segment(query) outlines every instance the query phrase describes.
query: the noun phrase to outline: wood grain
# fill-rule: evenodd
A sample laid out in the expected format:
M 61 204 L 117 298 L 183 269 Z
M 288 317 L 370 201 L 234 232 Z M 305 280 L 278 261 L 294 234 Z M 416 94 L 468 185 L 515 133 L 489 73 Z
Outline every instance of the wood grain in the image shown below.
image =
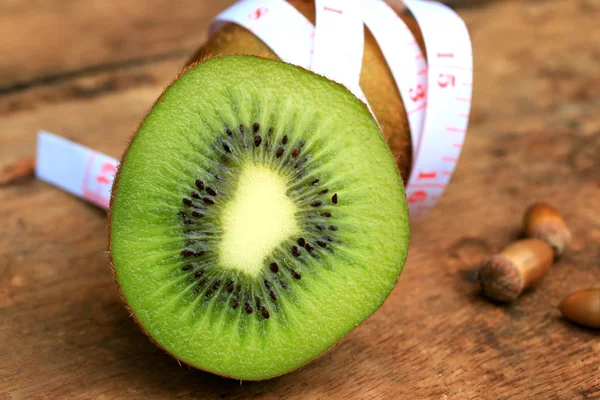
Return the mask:
M 181 366 L 146 339 L 122 306 L 108 267 L 105 212 L 32 178 L 0 189 L 0 399 L 237 399 L 248 398 L 281 399 L 477 399 L 600 399 L 600 334 L 565 322 L 556 308 L 562 296 L 581 288 L 600 287 L 600 201 L 600 78 L 597 71 L 600 37 L 600 6 L 594 1 L 524 2 L 509 0 L 459 11 L 471 29 L 475 58 L 474 103 L 466 146 L 452 183 L 433 213 L 413 223 L 409 259 L 399 283 L 382 308 L 343 340 L 334 350 L 299 371 L 265 382 L 251 383 L 228 380 Z M 0 117 L 0 167 L 34 151 L 36 129 L 45 128 L 118 157 L 131 133 L 162 89 L 181 67 L 175 59 L 101 71 L 0 96 Z M 520 236 L 521 215 L 529 204 L 540 199 L 559 207 L 572 231 L 573 241 L 565 256 L 554 265 L 539 286 L 509 306 L 496 306 L 482 298 L 473 282 L 475 267 L 483 258 Z M 204 25 L 182 27 L 189 16 L 177 13 L 181 21 L 153 27 L 155 37 L 203 31 Z M 55 59 L 40 54 L 36 75 L 56 67 Z M 207 20 L 221 5 L 197 6 L 196 14 Z M 72 64 L 80 67 L 105 59 L 106 53 L 94 61 L 74 54 Z M 32 2 L 11 1 L 5 5 L 29 14 Z M 77 14 L 92 13 L 91 3 L 77 3 Z M 178 48 L 175 42 L 158 40 L 160 51 Z M 94 95 L 72 95 L 72 87 L 87 87 Z M 112 90 L 93 90 L 112 80 L 119 82 Z M 127 50 L 118 50 L 108 59 L 127 59 Z M 53 7 L 58 9 L 75 3 L 56 1 Z M 158 17 L 164 9 L 142 11 Z M 150 40 L 141 54 L 155 50 Z M 22 78 L 1 76 L 9 84 Z M 13 68 L 28 68 L 22 58 Z M 18 104 L 11 112 L 5 104 Z M 47 99 L 54 92 L 64 94 Z
M 6 55 L 0 60 L 0 93 L 18 91 L 33 85 L 63 80 L 84 71 L 95 71 L 121 64 L 142 64 L 190 54 L 205 38 L 207 24 L 216 13 L 234 2 L 234 0 L 180 0 L 175 3 L 165 0 L 138 1 L 134 0 L 111 1 L 45 0 L 10 0 L 0 2 L 0 39 L 0 54 Z

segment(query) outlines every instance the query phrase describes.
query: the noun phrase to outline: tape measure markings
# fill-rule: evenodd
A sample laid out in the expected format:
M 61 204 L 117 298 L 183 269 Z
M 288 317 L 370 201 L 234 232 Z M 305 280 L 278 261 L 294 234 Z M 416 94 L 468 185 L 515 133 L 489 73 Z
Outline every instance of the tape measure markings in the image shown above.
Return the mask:
M 41 130 L 38 134 L 36 162 L 36 174 L 37 178 L 52 184 L 78 197 L 85 199 L 94 204 L 106 209 L 109 205 L 112 185 L 117 170 L 118 160 L 61 137 Z
M 401 97 L 407 113 L 411 137 L 413 159 L 417 158 L 417 153 L 420 141 L 427 104 L 426 88 L 427 82 L 426 76 L 418 74 L 427 67 L 420 48 L 412 33 L 405 23 L 397 14 L 395 10 L 382 0 L 373 0 L 368 3 L 370 7 L 366 7 L 363 19 L 366 26 L 370 30 L 379 46 L 395 81 L 397 90 Z M 397 46 L 398 41 L 408 43 L 404 46 Z M 414 54 L 421 57 L 416 57 L 413 62 L 409 62 Z M 416 107 L 409 111 L 407 107 Z
M 416 0 L 405 0 L 404 2 L 419 24 L 428 54 L 434 55 L 428 58 L 427 78 L 428 82 L 428 103 L 421 140 L 419 144 L 418 155 L 413 162 L 412 172 L 407 185 L 407 195 L 412 216 L 418 216 L 431 208 L 442 193 L 450 178 L 459 156 L 466 131 L 468 120 L 464 115 L 468 115 L 470 110 L 470 87 L 461 84 L 465 82 L 472 83 L 472 57 L 470 40 L 465 26 L 459 16 L 446 6 L 439 3 Z M 434 184 L 435 187 L 423 187 L 420 183 Z M 444 26 L 444 32 L 440 35 L 439 26 Z
M 238 24 L 246 28 L 262 40 L 281 60 L 312 70 L 314 54 L 313 43 L 316 36 L 316 27 L 290 4 L 283 0 L 242 0 L 215 17 L 209 28 L 209 32 L 215 32 L 223 22 L 230 22 Z M 375 116 L 366 98 L 359 85 L 360 68 L 355 80 L 350 79 L 346 82 L 338 82 L 345 86 L 358 98 L 365 103 L 375 118 Z M 249 22 L 248 15 L 253 15 L 261 6 L 269 11 L 263 11 L 260 17 Z M 346 78 L 330 77 L 334 80 L 339 81 Z M 281 35 L 277 32 L 293 32 L 286 35 Z M 272 21 L 278 21 L 279 25 L 275 25 Z
M 312 64 L 313 45 L 312 38 L 315 32 L 313 24 L 287 2 L 282 0 L 242 0 L 219 14 L 210 25 L 209 30 L 213 34 L 225 22 L 230 22 L 243 26 L 259 38 L 282 60 L 309 69 Z
M 472 58 L 470 39 L 464 23 L 451 9 L 439 3 L 419 0 L 403 1 L 420 25 L 428 54 L 436 54 L 426 61 L 415 38 L 400 17 L 382 0 L 316 0 L 317 12 L 317 28 L 285 0 L 241 0 L 217 16 L 210 25 L 209 31 L 213 33 L 225 22 L 236 23 L 249 30 L 274 51 L 282 60 L 323 74 L 343 84 L 370 107 L 359 84 L 364 46 L 364 22 L 374 35 L 389 66 L 407 111 L 413 147 L 413 164 L 406 191 L 412 218 L 430 209 L 441 195 L 451 176 L 461 150 L 469 117 L 472 85 Z M 118 161 L 100 153 L 46 132 L 39 132 L 37 177 L 104 208 L 108 207 L 111 188 Z M 406 106 L 414 103 L 413 108 Z
M 358 86 L 361 71 L 364 46 L 364 31 L 361 11 L 362 0 L 315 0 L 316 22 L 315 32 L 312 45 L 313 49 L 313 56 L 311 70 L 327 77 L 337 82 L 351 87 Z

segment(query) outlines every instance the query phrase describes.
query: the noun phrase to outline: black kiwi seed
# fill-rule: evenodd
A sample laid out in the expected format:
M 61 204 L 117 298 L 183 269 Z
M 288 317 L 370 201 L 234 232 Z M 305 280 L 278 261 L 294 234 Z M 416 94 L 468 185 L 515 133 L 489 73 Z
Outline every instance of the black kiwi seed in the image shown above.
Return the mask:
M 211 289 L 213 288 L 209 289 L 205 292 L 205 296 L 208 297 L 210 297 L 213 293 L 213 289 Z
M 204 203 L 208 205 L 212 205 L 214 204 L 214 200 L 211 199 L 207 197 L 204 197 L 203 200 Z
M 297 244 L 303 248 L 306 243 L 306 242 L 304 238 L 300 238 L 297 240 Z
M 253 127 L 252 125 L 253 129 L 253 133 L 257 133 L 260 127 L 260 126 L 258 122 L 254 122 Z
M 331 231 L 337 231 L 338 227 L 337 229 L 337 226 L 330 225 L 328 229 Z
M 193 217 L 199 218 L 203 217 L 203 214 L 197 211 L 193 211 L 192 214 Z
M 296 158 L 299 154 L 300 152 L 300 148 L 297 148 L 297 147 L 293 149 L 291 154 L 292 158 Z
M 331 199 L 333 204 L 337 204 L 338 202 L 338 197 L 336 192 L 332 197 L 332 199 Z
M 270 296 L 273 301 L 277 301 L 277 296 L 275 292 L 271 291 L 270 292 Z
M 258 135 L 254 137 L 254 143 L 255 147 L 259 147 L 262 141 L 262 137 L 259 135 Z
M 263 307 L 261 309 L 261 314 L 263 318 L 267 319 L 271 316 L 270 315 L 267 309 Z
M 326 227 L 322 225 L 318 224 L 320 225 L 315 225 L 318 230 L 322 231 L 326 230 Z
M 188 264 L 184 265 L 181 269 L 184 271 L 190 270 L 193 266 L 191 264 Z
M 238 307 L 239 303 L 239 301 L 238 300 L 234 298 L 232 302 L 232 308 L 235 309 Z
M 194 278 L 200 278 L 204 273 L 204 271 L 200 270 L 197 272 L 196 272 L 194 276 L 196 277 Z
M 288 140 L 288 136 L 286 134 L 282 139 L 282 144 L 285 144 L 283 145 L 287 144 Z
M 244 127 L 241 123 L 239 126 L 239 130 L 240 134 L 242 134 L 243 136 L 245 129 Z
M 278 264 L 276 262 L 272 262 L 270 265 L 270 269 L 273 273 L 277 273 L 279 270 Z
M 245 304 L 245 309 L 246 313 L 251 314 L 253 311 L 253 309 L 251 305 L 247 302 Z
M 328 218 L 332 216 L 333 215 L 329 212 L 326 212 L 321 214 L 323 217 L 327 217 Z
M 327 241 L 332 242 L 334 241 L 333 237 L 331 236 L 327 236 L 326 239 Z
M 299 273 L 292 269 L 291 272 L 292 276 L 296 279 L 301 279 L 301 275 Z
M 317 243 L 319 246 L 324 248 L 325 246 L 326 248 L 326 243 L 320 240 L 318 240 Z
M 181 254 L 182 254 L 182 256 L 187 258 L 188 257 L 192 257 L 194 254 L 194 252 L 190 250 L 186 249 L 184 250 L 183 250 Z
M 276 157 L 279 158 L 283 155 L 284 151 L 284 148 L 283 147 L 279 147 L 276 152 Z
M 182 201 L 184 205 L 189 206 L 191 206 L 193 204 L 192 200 L 188 198 L 184 198 Z
M 295 169 L 301 168 L 308 160 L 308 158 L 306 157 L 304 157 L 298 161 L 294 166 Z
M 234 284 L 233 281 L 229 281 L 226 287 L 226 289 L 228 293 L 232 293 L 234 288 Z
M 231 129 L 229 128 L 226 129 L 226 133 L 228 136 L 232 136 L 233 133 Z
M 201 198 L 199 193 L 195 192 L 192 192 L 191 197 L 195 199 L 199 199 Z
M 314 207 L 318 207 L 322 205 L 324 203 L 321 201 L 316 201 L 310 204 L 312 205 L 310 206 Z
M 311 186 L 314 186 L 318 185 L 320 181 L 318 180 L 320 179 L 315 179 L 315 180 L 311 182 Z
M 295 257 L 299 257 L 301 254 L 300 250 L 299 249 L 297 246 L 293 246 L 291 250 L 293 256 Z
M 314 250 L 313 246 L 309 243 L 307 242 L 305 246 L 304 246 L 306 250 L 310 253 Z
M 217 194 L 215 190 L 210 187 L 207 187 L 206 190 L 208 194 L 212 196 L 216 196 Z
M 231 153 L 231 148 L 225 143 L 223 143 L 223 148 L 227 153 Z
M 328 189 L 323 189 L 325 190 L 322 190 L 318 193 L 320 194 L 324 194 L 328 193 Z

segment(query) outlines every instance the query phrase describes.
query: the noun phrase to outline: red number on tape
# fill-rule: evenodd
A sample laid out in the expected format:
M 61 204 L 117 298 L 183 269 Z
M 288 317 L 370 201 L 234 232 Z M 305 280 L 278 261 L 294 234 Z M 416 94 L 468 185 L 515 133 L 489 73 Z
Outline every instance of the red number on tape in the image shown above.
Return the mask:
M 105 173 L 113 175 L 115 174 L 117 169 L 116 166 L 109 162 L 104 162 L 101 166 L 101 170 L 104 174 Z
M 102 184 L 106 184 L 107 185 L 111 184 L 112 180 L 111 178 L 114 178 L 114 174 L 116 173 L 116 166 L 108 162 L 104 162 L 101 166 L 100 168 L 101 174 L 96 177 L 96 181 Z
M 268 13 L 268 8 L 264 7 L 259 7 L 259 8 L 255 10 L 255 11 L 248 14 L 248 19 L 253 20 L 257 20 L 263 16 L 264 15 Z
M 425 99 L 426 93 L 426 92 L 422 85 L 418 84 L 416 89 L 411 88 L 410 90 L 409 88 L 409 96 L 413 102 L 417 102 L 421 99 Z
M 408 203 L 413 204 L 425 201 L 427 198 L 427 192 L 426 192 L 422 190 L 418 190 L 414 192 L 408 197 Z
M 439 74 L 438 81 L 438 85 L 442 88 L 447 88 L 445 87 L 450 86 L 454 87 L 455 85 L 455 76 L 450 74 Z

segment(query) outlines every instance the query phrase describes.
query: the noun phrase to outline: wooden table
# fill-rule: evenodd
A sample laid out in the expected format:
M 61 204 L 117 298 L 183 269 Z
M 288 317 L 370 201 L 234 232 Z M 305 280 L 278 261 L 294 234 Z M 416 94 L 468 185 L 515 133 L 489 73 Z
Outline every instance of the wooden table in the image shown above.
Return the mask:
M 28 179 L 0 188 L 0 399 L 230 399 L 253 398 L 296 399 L 454 399 L 473 398 L 600 399 L 600 335 L 566 322 L 555 308 L 563 295 L 577 289 L 600 285 L 600 23 L 600 5 L 597 0 L 559 0 L 543 2 L 508 0 L 458 9 L 472 33 L 475 58 L 474 102 L 467 142 L 452 184 L 433 213 L 413 223 L 409 261 L 396 289 L 380 310 L 332 351 L 297 372 L 265 382 L 251 383 L 224 379 L 179 365 L 146 339 L 123 308 L 108 266 L 105 212 L 39 181 Z M 34 152 L 37 129 L 47 129 L 117 157 L 146 110 L 203 39 L 209 18 L 232 2 L 148 0 L 144 2 L 14 0 L 0 3 L 0 168 Z M 473 280 L 476 264 L 520 235 L 520 219 L 527 204 L 537 200 L 549 201 L 561 209 L 575 237 L 567 254 L 552 268 L 539 287 L 508 307 L 493 305 L 480 296 Z

